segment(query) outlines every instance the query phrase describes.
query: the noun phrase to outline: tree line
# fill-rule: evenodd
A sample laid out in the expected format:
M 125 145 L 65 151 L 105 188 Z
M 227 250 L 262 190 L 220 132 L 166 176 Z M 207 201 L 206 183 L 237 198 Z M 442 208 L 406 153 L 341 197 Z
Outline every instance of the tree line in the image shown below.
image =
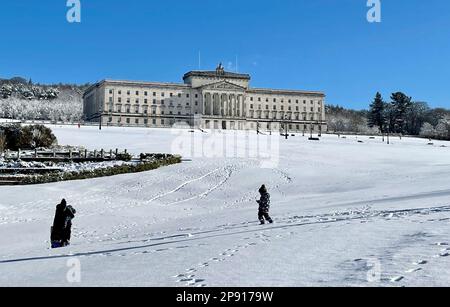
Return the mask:
M 442 108 L 430 108 L 426 102 L 421 102 L 413 101 L 412 98 L 401 92 L 392 93 L 389 103 L 385 101 L 378 91 L 375 97 L 369 108 L 367 115 L 367 124 L 369 128 L 376 129 L 379 133 L 384 134 L 391 133 L 405 135 L 421 136 L 431 138 L 450 139 L 450 111 Z

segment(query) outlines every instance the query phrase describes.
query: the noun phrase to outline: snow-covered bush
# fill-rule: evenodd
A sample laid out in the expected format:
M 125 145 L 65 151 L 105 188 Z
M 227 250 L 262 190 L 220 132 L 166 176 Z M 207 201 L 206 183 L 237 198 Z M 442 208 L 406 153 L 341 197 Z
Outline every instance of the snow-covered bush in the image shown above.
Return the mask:
M 24 149 L 33 149 L 43 147 L 50 147 L 56 144 L 57 140 L 51 129 L 42 125 L 37 125 L 21 126 L 17 124 L 13 125 L 0 126 L 0 134 L 3 134 L 5 138 L 5 149 L 15 150 Z

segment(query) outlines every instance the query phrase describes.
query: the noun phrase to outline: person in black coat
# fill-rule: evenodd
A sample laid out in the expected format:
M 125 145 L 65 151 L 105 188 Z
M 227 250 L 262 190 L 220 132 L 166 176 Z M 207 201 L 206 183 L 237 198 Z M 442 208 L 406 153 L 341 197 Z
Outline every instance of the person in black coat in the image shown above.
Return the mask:
M 65 227 L 65 212 L 67 205 L 66 200 L 62 199 L 61 203 L 56 206 L 56 210 L 51 234 L 51 239 L 52 243 L 54 242 L 58 242 L 62 241 L 64 229 Z
M 270 204 L 270 194 L 269 194 L 265 185 L 262 185 L 260 189 L 259 190 L 260 196 L 260 200 L 257 200 L 258 205 L 259 203 L 258 218 L 259 220 L 262 225 L 265 224 L 265 220 L 272 224 L 273 222 L 272 218 L 269 216 Z
M 72 206 L 68 206 L 66 200 L 64 199 L 57 205 L 53 224 L 51 231 L 51 242 L 52 248 L 64 247 L 70 244 L 71 234 L 72 220 L 75 216 L 76 210 Z

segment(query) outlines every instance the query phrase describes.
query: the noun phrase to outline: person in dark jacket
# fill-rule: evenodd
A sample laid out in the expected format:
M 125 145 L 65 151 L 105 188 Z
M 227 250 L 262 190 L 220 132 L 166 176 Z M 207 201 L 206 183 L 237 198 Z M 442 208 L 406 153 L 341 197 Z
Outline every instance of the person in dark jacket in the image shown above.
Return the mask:
M 62 241 L 65 224 L 65 211 L 67 206 L 66 201 L 65 199 L 62 199 L 61 203 L 56 206 L 56 210 L 53 224 L 51 232 L 51 235 L 52 247 L 59 245 L 57 244 Z
M 76 211 L 73 207 L 69 205 L 64 211 L 64 227 L 63 229 L 61 241 L 62 241 L 62 246 L 65 246 L 70 245 L 71 234 L 72 220 L 74 218 L 75 218 Z
M 269 216 L 270 204 L 270 194 L 269 194 L 265 185 L 262 185 L 260 189 L 259 190 L 260 196 L 260 200 L 256 200 L 259 205 L 258 218 L 262 225 L 265 224 L 265 220 L 272 224 L 273 222 L 272 218 Z

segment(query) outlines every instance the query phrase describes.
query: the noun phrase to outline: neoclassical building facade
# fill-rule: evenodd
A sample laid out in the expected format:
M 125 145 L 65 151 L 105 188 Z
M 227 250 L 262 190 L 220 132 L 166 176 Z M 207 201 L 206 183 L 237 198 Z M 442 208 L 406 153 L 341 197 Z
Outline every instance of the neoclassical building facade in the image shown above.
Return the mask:
M 262 89 L 250 87 L 250 75 L 226 72 L 220 64 L 215 71 L 190 71 L 183 76 L 184 83 L 168 83 L 104 80 L 93 85 L 87 89 L 83 96 L 84 103 L 83 110 L 85 121 L 114 126 L 163 127 L 171 127 L 175 124 L 184 124 L 194 127 L 206 129 L 234 129 L 243 130 L 248 129 L 264 131 L 274 131 L 287 129 L 294 132 L 326 131 L 327 126 L 325 116 L 325 93 L 313 91 Z

